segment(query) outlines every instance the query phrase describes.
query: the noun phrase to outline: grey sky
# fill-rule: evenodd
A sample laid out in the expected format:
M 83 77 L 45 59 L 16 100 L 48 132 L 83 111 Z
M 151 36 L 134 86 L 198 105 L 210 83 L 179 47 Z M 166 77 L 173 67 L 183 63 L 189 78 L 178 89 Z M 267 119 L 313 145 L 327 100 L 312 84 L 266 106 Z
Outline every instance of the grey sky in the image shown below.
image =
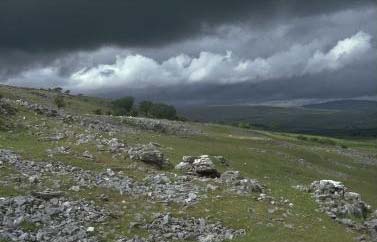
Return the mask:
M 294 0 L 274 1 L 126 1 L 115 0 L 107 1 L 68 0 L 64 1 L 54 1 L 36 0 L 32 2 L 20 0 L 4 0 L 0 4 L 0 79 L 3 83 L 22 86 L 43 87 L 61 86 L 76 92 L 112 97 L 133 94 L 139 99 L 148 98 L 176 103 L 235 103 L 269 101 L 280 99 L 314 99 L 349 98 L 361 96 L 372 96 L 377 94 L 377 76 L 373 73 L 377 66 L 377 5 L 375 1 L 298 1 Z

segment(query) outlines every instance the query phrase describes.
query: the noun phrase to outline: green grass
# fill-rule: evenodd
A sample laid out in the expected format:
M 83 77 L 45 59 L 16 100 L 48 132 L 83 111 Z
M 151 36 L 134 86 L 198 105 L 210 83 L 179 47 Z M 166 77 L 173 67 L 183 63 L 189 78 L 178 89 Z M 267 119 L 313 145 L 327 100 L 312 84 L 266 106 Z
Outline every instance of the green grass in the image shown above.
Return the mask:
M 308 242 L 329 241 L 327 242 L 353 241 L 357 234 L 347 231 L 345 227 L 334 222 L 325 215 L 316 211 L 317 205 L 310 196 L 291 187 L 302 183 L 306 185 L 317 179 L 330 179 L 342 181 L 353 191 L 361 193 L 363 199 L 377 209 L 377 164 L 369 165 L 361 163 L 362 158 L 346 155 L 341 152 L 356 152 L 377 158 L 377 139 L 339 139 L 320 136 L 315 136 L 237 128 L 223 125 L 194 123 L 190 124 L 204 131 L 204 135 L 184 137 L 141 131 L 134 133 L 117 133 L 116 137 L 130 144 L 156 142 L 162 145 L 162 150 L 173 165 L 179 163 L 183 155 L 222 155 L 231 162 L 229 167 L 217 164 L 219 170 L 239 170 L 244 176 L 261 180 L 275 198 L 284 197 L 294 204 L 285 220 L 292 228 L 285 227 L 276 220 L 282 217 L 282 211 L 270 215 L 267 210 L 272 206 L 265 202 L 257 202 L 253 196 L 236 196 L 221 190 L 210 193 L 195 206 L 185 207 L 174 204 L 167 206 L 157 203 L 151 203 L 142 198 L 132 198 L 107 189 L 93 189 L 77 192 L 67 191 L 68 195 L 75 199 L 83 198 L 95 201 L 97 205 L 108 207 L 120 213 L 101 227 L 108 232 L 105 237 L 105 241 L 111 241 L 119 235 L 146 235 L 146 231 L 136 228 L 129 228 L 129 223 L 133 221 L 135 214 L 141 212 L 148 218 L 155 212 L 171 212 L 176 216 L 186 216 L 207 217 L 211 221 L 221 220 L 226 226 L 247 229 L 247 235 L 234 241 L 248 241 L 269 242 L 273 241 Z M 18 152 L 26 159 L 60 161 L 87 169 L 99 171 L 109 168 L 120 170 L 134 179 L 140 180 L 144 178 L 146 170 L 158 172 L 156 167 L 120 157 L 114 159 L 110 153 L 98 152 L 92 143 L 75 146 L 75 140 L 70 138 L 64 139 L 58 142 L 42 142 L 37 139 L 41 137 L 31 126 L 46 122 L 44 133 L 53 134 L 65 127 L 61 121 L 34 114 L 19 107 L 19 112 L 12 119 L 17 128 L 10 131 L 0 130 L 0 148 L 12 149 Z M 89 113 L 94 107 L 106 110 L 106 101 L 83 97 L 72 97 L 72 111 L 80 113 Z M 22 98 L 43 103 L 44 98 L 37 95 L 34 90 L 16 89 L 10 97 Z M 12 181 L 8 186 L 0 186 L 0 196 L 13 196 L 26 193 Z M 73 149 L 71 155 L 56 155 L 50 159 L 47 155 L 46 149 L 58 146 L 69 146 Z M 18 173 L 8 167 L 1 167 L 0 172 L 0 179 L 10 179 Z M 94 162 L 77 156 L 87 149 L 97 157 Z M 71 185 L 70 178 L 60 177 L 62 189 L 68 190 Z M 69 128 L 78 133 L 83 133 L 85 128 L 75 124 Z M 108 203 L 98 198 L 101 194 L 105 194 L 111 199 Z M 43 93 L 47 91 L 36 91 Z

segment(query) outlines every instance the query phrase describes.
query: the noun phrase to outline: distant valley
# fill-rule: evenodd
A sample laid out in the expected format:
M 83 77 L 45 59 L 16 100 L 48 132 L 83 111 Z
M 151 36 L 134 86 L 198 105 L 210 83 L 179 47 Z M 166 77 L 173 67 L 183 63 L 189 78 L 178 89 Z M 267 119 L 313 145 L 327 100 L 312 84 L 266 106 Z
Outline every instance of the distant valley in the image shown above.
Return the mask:
M 181 108 L 180 113 L 189 119 L 195 121 L 229 124 L 242 127 L 251 127 L 270 130 L 313 134 L 317 134 L 335 136 L 364 136 L 377 137 L 377 102 L 373 101 L 353 100 L 340 100 L 316 104 L 305 105 L 301 107 L 285 107 L 241 105 L 192 107 Z

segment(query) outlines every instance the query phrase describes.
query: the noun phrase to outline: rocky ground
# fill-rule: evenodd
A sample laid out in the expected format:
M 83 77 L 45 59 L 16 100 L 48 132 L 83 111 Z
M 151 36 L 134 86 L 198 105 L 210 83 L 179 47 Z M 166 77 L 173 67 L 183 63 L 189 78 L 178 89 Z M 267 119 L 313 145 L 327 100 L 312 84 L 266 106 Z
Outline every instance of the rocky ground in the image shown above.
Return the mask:
M 254 227 L 263 226 L 267 229 L 277 227 L 292 231 L 304 227 L 298 224 L 293 225 L 292 220 L 299 215 L 294 202 L 284 195 L 275 192 L 268 176 L 262 176 L 266 183 L 252 177 L 245 176 L 242 168 L 247 164 L 236 165 L 221 153 L 200 153 L 183 144 L 185 156 L 174 156 L 174 147 L 143 138 L 146 133 L 151 137 L 164 138 L 166 134 L 181 137 L 184 144 L 186 137 L 206 137 L 205 133 L 197 126 L 179 122 L 140 118 L 88 115 L 73 113 L 24 100 L 3 98 L 0 102 L 0 112 L 7 122 L 13 124 L 2 127 L 10 138 L 20 135 L 30 140 L 26 148 L 32 155 L 5 142 L 0 151 L 0 185 L 9 191 L 1 191 L 0 202 L 0 241 L 122 241 L 133 242 L 188 241 L 215 242 L 234 240 L 247 242 L 252 229 L 244 223 L 229 224 L 218 209 L 237 210 L 237 206 L 212 208 L 231 199 L 238 202 L 249 201 L 246 209 L 249 220 L 256 220 Z M 336 222 L 355 232 L 354 237 L 361 241 L 377 241 L 377 214 L 372 207 L 362 200 L 360 194 L 351 191 L 340 182 L 329 180 L 318 180 L 307 186 L 297 186 L 301 192 L 311 194 L 318 206 L 318 213 L 324 213 Z M 292 160 L 301 166 L 317 168 L 304 159 L 296 159 L 281 151 L 274 151 L 274 155 Z M 298 145 L 283 141 L 275 140 L 276 146 L 291 149 L 298 149 Z M 269 152 L 262 148 L 253 147 L 248 149 L 259 155 L 264 155 Z M 356 154 L 360 157 L 365 157 L 358 151 L 341 151 L 349 155 Z M 271 137 L 255 139 L 271 144 Z M 238 135 L 231 135 L 232 139 L 238 139 Z M 13 134 L 17 128 L 22 131 Z M 368 161 L 373 162 L 373 154 Z M 264 219 L 257 220 L 262 214 Z

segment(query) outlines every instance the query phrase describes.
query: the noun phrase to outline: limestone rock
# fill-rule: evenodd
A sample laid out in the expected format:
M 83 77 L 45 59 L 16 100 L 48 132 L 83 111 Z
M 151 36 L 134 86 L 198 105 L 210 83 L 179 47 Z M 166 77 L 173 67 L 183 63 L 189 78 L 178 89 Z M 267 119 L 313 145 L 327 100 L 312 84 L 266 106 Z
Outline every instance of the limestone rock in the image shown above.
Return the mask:
M 128 150 L 128 154 L 131 160 L 139 160 L 147 163 L 154 164 L 160 166 L 165 166 L 169 165 L 169 161 L 164 158 L 164 155 L 158 148 L 155 144 L 150 143 L 146 145 L 138 145 L 133 147 Z

